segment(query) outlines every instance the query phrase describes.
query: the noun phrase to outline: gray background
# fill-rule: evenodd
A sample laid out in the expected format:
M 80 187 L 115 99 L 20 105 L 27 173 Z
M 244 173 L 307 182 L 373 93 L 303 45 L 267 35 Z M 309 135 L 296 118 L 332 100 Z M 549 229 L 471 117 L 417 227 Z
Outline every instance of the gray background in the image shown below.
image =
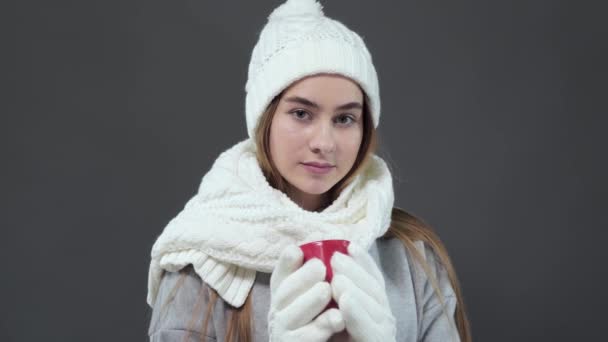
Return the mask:
M 269 12 L 282 1 L 15 1 L 3 3 L 2 152 L 1 192 L 2 196 L 0 341 L 145 341 L 150 311 L 145 302 L 150 248 L 166 223 L 181 209 L 219 153 L 246 136 L 244 116 L 244 88 L 250 53 Z M 423 218 L 437 230 L 447 246 L 460 276 L 476 341 L 565 341 L 599 339 L 603 334 L 606 298 L 606 220 L 599 206 L 606 207 L 607 184 L 606 139 L 601 135 L 606 125 L 606 11 L 579 1 L 379 1 L 325 0 L 324 12 L 360 33 L 370 48 L 379 74 L 383 108 L 380 125 L 381 155 L 393 166 L 397 204 Z

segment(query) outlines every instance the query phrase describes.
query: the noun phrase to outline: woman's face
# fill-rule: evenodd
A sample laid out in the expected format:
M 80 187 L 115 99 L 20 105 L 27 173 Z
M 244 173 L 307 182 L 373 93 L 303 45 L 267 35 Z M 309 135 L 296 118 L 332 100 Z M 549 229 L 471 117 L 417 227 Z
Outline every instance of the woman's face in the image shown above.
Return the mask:
M 294 83 L 284 91 L 271 124 L 270 133 L 270 150 L 272 159 L 281 174 L 288 182 L 290 186 L 288 196 L 302 207 L 313 212 L 322 204 L 322 195 L 345 176 L 352 167 L 356 159 L 363 135 L 363 93 L 354 81 L 339 75 L 321 74 L 304 78 Z M 314 163 L 324 165 L 324 167 L 314 167 Z

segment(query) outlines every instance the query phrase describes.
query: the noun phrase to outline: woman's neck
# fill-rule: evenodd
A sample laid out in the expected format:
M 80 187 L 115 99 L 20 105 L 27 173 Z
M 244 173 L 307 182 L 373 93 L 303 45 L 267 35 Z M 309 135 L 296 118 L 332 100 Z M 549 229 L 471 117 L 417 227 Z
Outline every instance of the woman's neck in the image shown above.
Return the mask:
M 308 211 L 320 211 L 324 209 L 327 205 L 327 195 L 326 193 L 318 195 L 316 194 L 309 194 L 301 191 L 292 187 L 287 191 L 287 196 L 295 203 L 299 205 L 302 208 Z

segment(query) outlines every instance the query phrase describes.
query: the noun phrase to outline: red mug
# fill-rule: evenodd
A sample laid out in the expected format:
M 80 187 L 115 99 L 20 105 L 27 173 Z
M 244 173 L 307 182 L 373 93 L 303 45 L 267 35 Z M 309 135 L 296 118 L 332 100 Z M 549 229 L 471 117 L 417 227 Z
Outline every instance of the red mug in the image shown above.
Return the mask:
M 313 258 L 318 258 L 323 262 L 326 268 L 326 281 L 330 283 L 333 277 L 333 273 L 330 262 L 333 255 L 336 251 L 340 252 L 344 254 L 348 254 L 347 248 L 350 242 L 347 240 L 321 240 L 307 243 L 299 246 L 303 253 L 303 263 Z M 326 310 L 330 308 L 337 308 L 337 303 L 332 299 L 325 309 Z

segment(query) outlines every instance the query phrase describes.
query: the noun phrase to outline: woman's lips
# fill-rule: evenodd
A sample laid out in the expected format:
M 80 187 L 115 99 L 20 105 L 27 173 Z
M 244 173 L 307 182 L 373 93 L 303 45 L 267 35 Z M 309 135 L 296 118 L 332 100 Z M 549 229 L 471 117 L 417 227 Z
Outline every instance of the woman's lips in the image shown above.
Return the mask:
M 334 167 L 333 166 L 325 167 L 320 167 L 308 164 L 306 164 L 302 163 L 303 167 L 308 171 L 315 174 L 326 174 L 330 172 L 331 172 Z

